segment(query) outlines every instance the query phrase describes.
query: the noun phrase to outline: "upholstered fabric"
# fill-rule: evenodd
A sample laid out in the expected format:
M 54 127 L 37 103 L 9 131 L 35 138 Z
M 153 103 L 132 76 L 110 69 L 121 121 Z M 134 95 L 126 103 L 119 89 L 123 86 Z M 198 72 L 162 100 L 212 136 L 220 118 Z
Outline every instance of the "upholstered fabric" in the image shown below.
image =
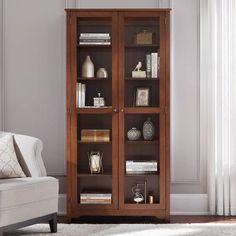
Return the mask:
M 15 134 L 13 134 L 15 147 L 16 154 L 19 161 L 21 165 L 23 170 L 27 177 L 39 177 L 46 176 L 47 174 L 43 161 L 41 153 L 42 153 L 43 146 L 42 141 L 36 138 L 30 136 Z M 0 137 L 8 134 L 10 133 L 0 132 Z
M 18 161 L 15 151 L 13 141 L 13 136 L 9 134 L 1 138 L 0 139 L 0 178 L 8 178 L 25 177 L 25 175 Z
M 57 212 L 58 208 L 58 180 L 52 177 L 47 177 L 33 178 L 28 178 L 2 179 L 0 181 L 0 227 L 24 221 L 34 218 Z

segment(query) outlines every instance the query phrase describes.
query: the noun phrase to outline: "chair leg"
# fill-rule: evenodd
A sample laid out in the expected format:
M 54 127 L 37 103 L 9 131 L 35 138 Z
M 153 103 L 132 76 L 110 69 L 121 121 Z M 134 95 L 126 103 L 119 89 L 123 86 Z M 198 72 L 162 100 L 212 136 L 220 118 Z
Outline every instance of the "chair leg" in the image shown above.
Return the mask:
M 56 213 L 52 215 L 52 219 L 50 221 L 49 219 L 49 224 L 51 233 L 56 233 L 57 231 L 57 213 Z

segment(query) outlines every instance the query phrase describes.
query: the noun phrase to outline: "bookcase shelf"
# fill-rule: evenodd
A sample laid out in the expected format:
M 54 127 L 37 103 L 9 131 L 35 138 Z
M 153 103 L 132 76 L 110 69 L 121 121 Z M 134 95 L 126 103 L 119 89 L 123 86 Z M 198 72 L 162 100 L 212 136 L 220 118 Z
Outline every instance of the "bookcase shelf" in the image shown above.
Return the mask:
M 142 140 L 139 140 L 135 141 L 125 141 L 126 144 L 131 145 L 158 145 L 159 143 L 160 142 L 156 140 L 150 141 Z
M 159 78 L 150 78 L 144 77 L 146 78 L 140 78 L 126 77 L 125 80 L 134 82 L 137 81 L 143 81 L 147 82 L 148 81 L 155 81 L 155 82 L 159 80 Z
M 79 139 L 78 144 L 81 145 L 110 145 L 113 143 L 111 141 L 107 142 L 94 142 L 80 141 Z
M 157 173 L 139 173 L 135 174 L 137 173 L 133 174 L 126 173 L 126 177 L 135 177 L 133 178 L 140 177 L 152 176 L 156 176 L 159 174 Z
M 111 78 L 87 78 L 79 77 L 78 76 L 77 81 L 93 81 L 91 82 L 102 81 L 111 82 Z
M 107 177 L 111 177 L 112 176 L 111 172 L 110 174 L 93 174 L 85 173 L 81 173 L 76 176 L 81 177 L 90 177 L 88 178 L 92 177 L 94 178 Z
M 170 121 L 169 108 L 170 104 L 169 88 L 170 84 L 169 31 L 169 9 L 156 9 L 148 10 L 142 9 L 105 10 L 67 9 L 67 16 L 67 169 L 67 211 L 68 223 L 73 219 L 86 215 L 93 216 L 97 215 L 112 216 L 154 216 L 168 221 L 170 213 L 169 208 L 170 145 L 169 141 Z M 93 78 L 84 78 L 84 61 L 89 56 L 94 66 Z M 146 71 L 147 78 L 133 78 L 133 72 L 137 65 L 142 65 L 138 70 Z M 131 141 L 128 132 L 134 128 L 140 132 L 139 140 Z M 96 78 L 99 68 L 105 68 L 108 78 Z M 94 44 L 82 45 L 78 42 L 109 42 L 110 45 Z M 99 96 L 106 106 L 100 107 L 93 106 Z M 136 197 L 139 193 L 146 201 L 136 204 Z M 99 142 L 86 142 L 81 140 L 99 140 Z M 97 201 L 110 204 L 93 204 L 100 197 Z M 89 199 L 89 192 L 93 192 L 93 199 Z M 134 170 L 139 173 L 129 173 Z M 103 197 L 102 193 L 109 193 Z M 155 199 L 153 203 L 148 199 Z
M 125 47 L 128 48 L 158 48 L 161 46 L 157 44 L 126 44 Z
M 113 113 L 113 109 L 110 107 L 103 108 L 103 107 L 96 108 L 94 107 L 88 107 L 84 108 L 85 107 L 81 108 L 76 108 L 77 114 L 94 114 L 92 113 L 97 114 L 109 114 Z
M 111 45 L 97 45 L 93 44 L 89 45 L 82 45 L 78 44 L 77 47 L 80 48 L 110 48 L 113 46 Z
M 155 113 L 159 114 L 161 111 L 162 110 L 158 107 L 155 108 L 155 107 L 150 108 L 152 107 L 126 107 L 125 109 L 124 107 L 124 112 L 128 114 L 130 113 L 131 114 L 148 114 Z

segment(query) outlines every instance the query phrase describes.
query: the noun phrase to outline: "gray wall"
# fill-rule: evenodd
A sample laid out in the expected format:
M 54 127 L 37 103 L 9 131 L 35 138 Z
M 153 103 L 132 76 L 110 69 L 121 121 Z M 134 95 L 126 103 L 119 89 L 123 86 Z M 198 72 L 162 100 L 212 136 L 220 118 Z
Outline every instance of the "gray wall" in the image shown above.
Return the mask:
M 3 1 L 0 1 L 0 131 L 3 127 Z
M 205 161 L 200 158 L 199 110 L 199 0 L 164 0 L 150 0 L 140 1 L 132 0 L 128 1 L 106 0 L 68 0 L 0 0 L 0 8 L 4 1 L 4 22 L 1 14 L 0 33 L 0 52 L 1 72 L 0 76 L 1 86 L 1 102 L 4 97 L 5 110 L 0 107 L 0 112 L 4 110 L 4 114 L 0 113 L 0 121 L 4 118 L 3 130 L 36 136 L 42 139 L 44 143 L 44 159 L 49 174 L 58 176 L 64 186 L 66 172 L 65 159 L 65 102 L 66 98 L 65 89 L 65 16 L 64 7 L 105 7 L 109 8 L 128 7 L 153 7 L 169 5 L 172 7 L 171 44 L 172 51 L 171 106 L 171 141 L 172 193 L 206 193 L 205 178 Z M 4 38 L 5 54 L 1 52 Z M 2 25 L 5 29 L 2 35 Z M 4 67 L 4 77 L 2 72 Z

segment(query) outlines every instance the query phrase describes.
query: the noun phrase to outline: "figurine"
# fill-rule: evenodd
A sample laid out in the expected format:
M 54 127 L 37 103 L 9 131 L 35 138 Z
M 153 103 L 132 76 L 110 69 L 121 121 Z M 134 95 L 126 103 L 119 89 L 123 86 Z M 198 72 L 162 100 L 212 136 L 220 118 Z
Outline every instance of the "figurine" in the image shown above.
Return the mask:
M 143 62 L 139 61 L 134 70 L 135 71 L 141 71 L 142 63 Z
M 139 61 L 135 68 L 132 72 L 132 77 L 135 78 L 146 78 L 146 71 L 142 71 L 141 69 L 142 67 L 142 63 L 143 62 Z

